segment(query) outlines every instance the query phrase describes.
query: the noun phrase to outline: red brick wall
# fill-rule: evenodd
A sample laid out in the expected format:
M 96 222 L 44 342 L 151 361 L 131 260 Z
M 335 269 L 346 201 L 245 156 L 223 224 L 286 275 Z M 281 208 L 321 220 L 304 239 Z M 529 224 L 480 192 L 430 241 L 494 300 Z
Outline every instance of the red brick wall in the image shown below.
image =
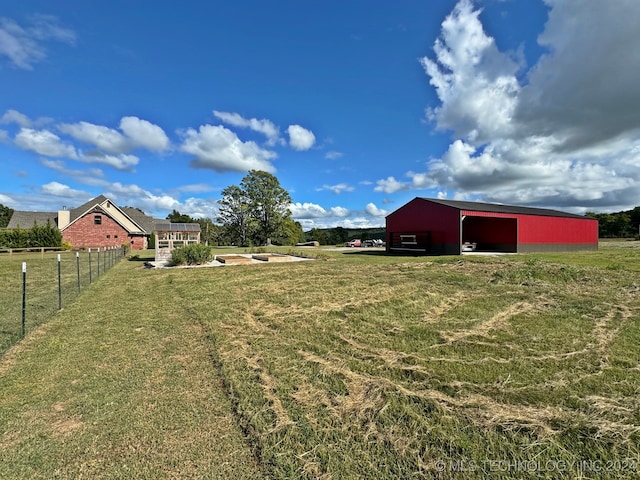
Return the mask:
M 131 250 L 141 250 L 146 248 L 147 242 L 146 236 L 136 235 L 129 235 L 127 231 L 110 217 L 103 213 L 89 213 L 75 222 L 62 232 L 63 236 L 63 241 L 71 243 L 75 247 L 98 247 L 121 246 L 125 243 L 131 244 Z M 94 222 L 95 215 L 100 215 L 102 219 L 101 224 L 97 225 Z

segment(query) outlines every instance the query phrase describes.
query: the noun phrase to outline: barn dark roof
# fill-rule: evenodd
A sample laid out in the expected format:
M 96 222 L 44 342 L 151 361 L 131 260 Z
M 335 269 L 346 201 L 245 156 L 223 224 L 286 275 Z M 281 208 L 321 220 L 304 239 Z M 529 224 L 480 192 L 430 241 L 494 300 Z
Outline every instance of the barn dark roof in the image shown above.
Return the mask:
M 504 213 L 559 217 L 589 219 L 589 217 L 574 214 L 550 209 L 516 206 L 488 203 L 465 201 L 445 200 L 421 197 L 417 197 L 427 201 L 462 210 L 466 210 L 482 212 Z
M 57 212 L 43 212 L 21 211 L 14 211 L 12 216 L 7 226 L 10 229 L 17 228 L 28 229 L 32 228 L 35 224 L 39 226 L 46 226 L 48 221 L 51 226 L 57 227 Z

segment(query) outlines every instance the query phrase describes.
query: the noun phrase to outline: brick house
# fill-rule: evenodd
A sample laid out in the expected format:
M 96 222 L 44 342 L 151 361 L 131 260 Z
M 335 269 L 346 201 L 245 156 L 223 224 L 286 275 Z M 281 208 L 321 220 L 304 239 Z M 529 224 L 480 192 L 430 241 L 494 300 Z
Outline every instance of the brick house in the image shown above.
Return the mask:
M 124 244 L 129 244 L 132 250 L 142 250 L 148 248 L 148 240 L 154 229 L 154 219 L 138 209 L 129 207 L 121 208 L 105 196 L 101 195 L 71 210 L 64 209 L 57 212 L 27 212 L 15 211 L 9 223 L 8 228 L 32 228 L 34 224 L 43 225 L 49 223 L 58 227 L 62 234 L 63 241 L 68 242 L 75 248 L 105 247 L 120 246 Z

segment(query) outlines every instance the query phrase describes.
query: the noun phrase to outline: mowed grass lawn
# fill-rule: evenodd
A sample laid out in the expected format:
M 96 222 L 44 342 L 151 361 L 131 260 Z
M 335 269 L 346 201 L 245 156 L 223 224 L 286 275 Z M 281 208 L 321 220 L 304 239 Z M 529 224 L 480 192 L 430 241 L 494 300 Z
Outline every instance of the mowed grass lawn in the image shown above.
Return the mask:
M 122 262 L 81 293 L 77 300 L 35 331 L 0 360 L 0 478 L 624 478 L 640 476 L 640 250 L 637 242 L 603 245 L 599 252 L 519 256 L 399 257 L 353 252 L 327 252 L 328 260 L 214 268 L 144 269 L 141 262 Z

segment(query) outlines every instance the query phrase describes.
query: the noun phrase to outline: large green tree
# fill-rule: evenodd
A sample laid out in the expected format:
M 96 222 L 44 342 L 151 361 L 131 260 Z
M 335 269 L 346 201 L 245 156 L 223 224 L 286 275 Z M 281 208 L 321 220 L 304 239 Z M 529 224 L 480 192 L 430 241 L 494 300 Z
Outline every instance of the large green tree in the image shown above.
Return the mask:
M 249 200 L 250 214 L 256 223 L 253 238 L 255 244 L 266 244 L 271 239 L 283 236 L 285 222 L 291 215 L 289 208 L 292 199 L 289 194 L 280 184 L 277 178 L 268 172 L 257 170 L 252 170 L 241 181 L 241 188 L 246 194 Z
M 226 188 L 222 192 L 222 199 L 218 201 L 219 207 L 219 212 L 217 217 L 217 221 L 222 224 L 226 231 L 226 236 L 233 243 L 243 246 L 247 246 L 253 229 L 253 220 L 249 212 L 249 199 L 245 191 L 235 184 Z
M 270 241 L 279 242 L 287 242 L 292 241 L 299 236 L 298 228 L 292 220 L 289 208 L 292 199 L 289 194 L 280 184 L 275 176 L 265 171 L 251 170 L 242 180 L 239 186 L 235 185 L 228 187 L 222 191 L 222 199 L 218 201 L 220 207 L 217 219 L 240 245 L 264 245 Z

